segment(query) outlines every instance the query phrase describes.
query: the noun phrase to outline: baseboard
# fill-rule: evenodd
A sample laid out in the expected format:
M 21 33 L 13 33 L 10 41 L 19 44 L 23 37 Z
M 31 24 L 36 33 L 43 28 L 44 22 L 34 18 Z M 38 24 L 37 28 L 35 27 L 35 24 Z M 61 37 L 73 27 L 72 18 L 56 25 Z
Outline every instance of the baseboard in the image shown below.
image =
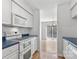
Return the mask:
M 58 54 L 59 57 L 64 57 L 63 54 Z

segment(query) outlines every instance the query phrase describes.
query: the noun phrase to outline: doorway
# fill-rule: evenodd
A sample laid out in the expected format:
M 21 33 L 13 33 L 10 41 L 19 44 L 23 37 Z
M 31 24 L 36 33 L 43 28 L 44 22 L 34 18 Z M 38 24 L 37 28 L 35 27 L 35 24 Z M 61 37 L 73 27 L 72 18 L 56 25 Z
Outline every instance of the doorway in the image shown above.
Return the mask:
M 40 48 L 40 55 L 41 59 L 52 59 L 50 58 L 55 59 L 57 59 L 57 22 L 55 21 L 50 21 L 46 22 L 41 22 L 41 36 L 40 45 L 41 43 Z

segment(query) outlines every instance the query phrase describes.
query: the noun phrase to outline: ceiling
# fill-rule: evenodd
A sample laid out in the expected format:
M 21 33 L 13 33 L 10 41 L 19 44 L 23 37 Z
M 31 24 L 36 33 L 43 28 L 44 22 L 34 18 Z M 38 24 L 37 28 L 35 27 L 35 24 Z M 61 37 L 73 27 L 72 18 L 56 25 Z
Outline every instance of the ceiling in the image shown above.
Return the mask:
M 35 8 L 39 9 L 40 11 L 40 17 L 44 19 L 44 20 L 47 19 L 53 19 L 57 18 L 57 5 L 63 3 L 68 2 L 66 1 L 71 1 L 69 0 L 24 0 L 27 2 L 32 6 Z
M 56 5 L 57 5 L 57 0 L 25 0 L 27 1 L 33 6 L 39 9 L 43 9 L 52 8 Z
M 25 1 L 30 2 L 28 3 L 35 7 L 39 9 L 47 9 L 52 8 L 58 4 L 59 3 L 61 3 L 66 2 L 71 0 L 27 0 Z

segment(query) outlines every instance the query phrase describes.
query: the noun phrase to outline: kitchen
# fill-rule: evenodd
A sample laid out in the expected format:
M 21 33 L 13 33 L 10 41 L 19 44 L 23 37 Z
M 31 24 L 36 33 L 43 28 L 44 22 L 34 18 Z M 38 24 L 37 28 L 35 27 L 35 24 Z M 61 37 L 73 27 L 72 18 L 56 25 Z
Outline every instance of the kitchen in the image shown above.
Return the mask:
M 32 57 L 37 53 L 39 54 L 39 58 L 35 58 L 38 59 L 57 59 L 61 58 L 70 59 L 77 59 L 77 1 L 75 0 L 59 0 L 61 1 L 55 0 L 23 0 L 2 0 L 2 59 L 36 59 Z

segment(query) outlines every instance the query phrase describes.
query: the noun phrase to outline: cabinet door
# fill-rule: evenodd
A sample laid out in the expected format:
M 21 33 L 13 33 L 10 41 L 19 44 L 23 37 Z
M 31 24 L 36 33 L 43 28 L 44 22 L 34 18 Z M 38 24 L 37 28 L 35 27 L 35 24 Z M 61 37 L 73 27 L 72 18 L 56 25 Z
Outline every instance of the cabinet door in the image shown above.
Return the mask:
M 10 55 L 9 59 L 18 59 L 18 52 L 15 53 L 11 55 Z
M 68 49 L 69 44 L 67 40 L 64 39 L 63 42 L 64 43 L 63 46 L 63 53 L 65 58 L 68 59 L 68 55 L 69 47 Z
M 31 15 L 20 6 L 22 5 L 18 5 L 17 1 L 16 4 L 13 0 L 12 5 L 12 13 L 15 14 L 19 15 L 24 18 L 26 19 L 24 20 L 20 19 L 19 21 L 19 19 L 17 20 L 13 19 L 13 22 L 15 20 L 16 21 L 16 25 L 20 26 L 25 27 L 32 27 L 32 23 L 33 21 L 32 22 L 33 16 Z M 17 23 L 18 22 L 20 23 Z M 18 25 L 18 24 L 19 24 L 20 25 Z
M 22 9 L 17 5 L 18 4 L 12 1 L 12 13 L 19 15 L 23 15 Z
M 75 5 L 75 6 L 72 10 L 72 17 L 76 17 L 77 15 L 77 5 Z
M 31 50 L 32 56 L 33 54 L 37 49 L 37 37 L 33 37 L 35 38 L 31 38 Z
M 28 13 L 26 14 L 28 14 L 27 19 L 25 23 L 25 27 L 32 27 L 33 23 L 33 16 Z
M 12 22 L 14 26 L 15 26 L 26 27 L 24 26 L 25 24 L 26 19 L 16 14 L 13 14 L 13 22 Z
M 2 0 L 2 23 L 5 24 L 11 24 L 11 0 Z
M 15 53 L 10 54 L 3 58 L 4 59 L 18 59 L 18 55 L 19 57 L 18 52 L 18 51 L 13 52 Z
M 12 13 L 17 14 L 21 16 L 26 18 L 27 16 L 26 17 L 26 12 L 21 6 L 21 5 L 14 1 L 12 1 Z
M 32 17 L 25 18 L 19 15 L 15 14 L 13 14 L 13 22 L 12 22 L 14 26 L 18 26 L 25 27 L 32 27 L 32 22 L 33 24 Z
M 71 0 L 70 8 L 72 8 L 75 4 L 76 2 L 77 4 L 77 0 Z
M 77 59 L 77 52 L 76 48 L 72 45 L 70 44 L 69 50 L 70 48 L 69 53 L 69 59 Z
M 8 55 L 12 54 L 13 52 L 18 50 L 18 44 L 14 45 L 10 47 L 6 48 L 2 50 L 2 57 L 6 57 Z
M 34 51 L 34 40 L 35 39 L 31 38 L 31 55 L 33 55 Z
M 34 44 L 35 48 L 34 46 L 35 52 L 37 49 L 37 38 L 35 38 Z
M 32 27 L 33 23 L 33 16 L 31 14 L 29 17 L 29 20 L 28 24 L 29 22 L 29 27 Z

